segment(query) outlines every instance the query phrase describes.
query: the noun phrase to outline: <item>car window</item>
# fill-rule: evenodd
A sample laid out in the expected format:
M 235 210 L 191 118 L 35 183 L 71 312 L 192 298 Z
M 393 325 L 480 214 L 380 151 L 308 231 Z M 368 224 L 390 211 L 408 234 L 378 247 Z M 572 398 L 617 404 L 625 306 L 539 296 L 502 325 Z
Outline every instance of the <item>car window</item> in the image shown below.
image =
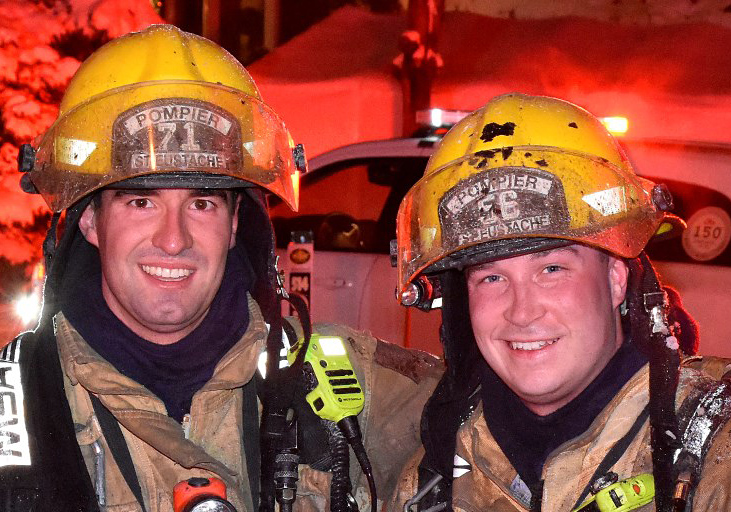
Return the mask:
M 284 203 L 277 201 L 272 204 L 272 218 L 278 247 L 285 248 L 294 231 L 312 231 L 316 250 L 364 252 L 388 254 L 390 240 L 395 238 L 395 220 L 398 207 L 407 190 L 421 177 L 427 158 L 419 157 L 403 158 L 374 158 L 363 161 L 342 162 L 311 171 L 303 177 L 300 189 L 300 207 L 298 212 L 292 212 Z

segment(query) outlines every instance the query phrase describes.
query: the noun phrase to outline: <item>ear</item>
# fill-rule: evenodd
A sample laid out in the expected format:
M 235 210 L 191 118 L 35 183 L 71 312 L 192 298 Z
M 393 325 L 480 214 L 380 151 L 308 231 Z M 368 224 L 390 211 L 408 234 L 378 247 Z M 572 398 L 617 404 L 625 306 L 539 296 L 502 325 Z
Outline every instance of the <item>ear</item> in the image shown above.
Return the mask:
M 98 248 L 99 244 L 96 222 L 95 209 L 93 204 L 89 204 L 81 215 L 79 222 L 79 229 L 87 241 Z
M 241 194 L 235 194 L 236 202 L 232 218 L 231 233 L 229 245 L 229 249 L 233 248 L 236 243 L 236 237 L 238 225 L 239 213 L 239 209 L 241 202 Z
M 612 304 L 615 309 L 625 300 L 629 273 L 629 268 L 627 264 L 624 260 L 613 256 L 609 256 L 608 267 L 608 271 L 610 290 L 612 297 Z

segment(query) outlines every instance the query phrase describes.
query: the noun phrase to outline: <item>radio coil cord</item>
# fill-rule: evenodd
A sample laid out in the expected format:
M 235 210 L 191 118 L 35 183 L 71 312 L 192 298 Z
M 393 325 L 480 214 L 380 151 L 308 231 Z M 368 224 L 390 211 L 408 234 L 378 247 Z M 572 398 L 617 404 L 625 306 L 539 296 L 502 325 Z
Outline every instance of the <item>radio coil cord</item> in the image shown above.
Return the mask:
M 346 438 L 336 424 L 330 421 L 323 421 L 327 429 L 331 455 L 332 465 L 332 476 L 330 492 L 330 512 L 352 512 L 352 507 L 348 497 L 351 490 L 351 483 L 349 477 L 349 447 Z
M 371 512 L 377 512 L 377 492 L 372 467 L 362 441 L 362 437 L 356 416 L 349 416 L 336 423 L 352 448 L 364 474 L 368 482 L 371 499 Z

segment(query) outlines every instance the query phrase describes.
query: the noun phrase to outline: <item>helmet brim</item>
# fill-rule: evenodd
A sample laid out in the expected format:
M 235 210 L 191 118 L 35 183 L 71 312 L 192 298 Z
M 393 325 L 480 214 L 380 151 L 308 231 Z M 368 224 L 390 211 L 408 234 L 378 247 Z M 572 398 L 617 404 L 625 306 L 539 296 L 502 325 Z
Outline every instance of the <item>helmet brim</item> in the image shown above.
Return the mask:
M 576 243 L 575 241 L 556 238 L 534 237 L 502 239 L 474 246 L 470 246 L 452 253 L 424 269 L 425 274 L 437 273 L 450 269 L 463 270 L 471 266 L 489 262 L 564 247 Z
M 190 189 L 231 189 L 253 187 L 258 185 L 231 176 L 206 173 L 180 172 L 173 172 L 162 174 L 154 174 L 138 176 L 120 181 L 105 187 L 111 189 L 132 189 L 130 190 L 175 188 Z

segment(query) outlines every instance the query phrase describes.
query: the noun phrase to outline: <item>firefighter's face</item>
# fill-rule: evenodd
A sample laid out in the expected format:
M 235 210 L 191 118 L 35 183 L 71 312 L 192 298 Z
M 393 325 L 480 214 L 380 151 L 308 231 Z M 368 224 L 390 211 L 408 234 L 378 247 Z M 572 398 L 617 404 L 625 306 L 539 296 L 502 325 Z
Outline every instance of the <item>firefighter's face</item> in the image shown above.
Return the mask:
M 233 193 L 224 191 L 177 189 L 157 189 L 153 190 L 104 190 L 99 204 L 89 206 L 83 214 L 79 226 L 86 239 L 99 249 L 102 268 L 102 292 L 109 307 L 124 324 L 141 337 L 155 343 L 166 344 L 176 342 L 192 331 L 204 318 L 220 286 L 225 267 L 228 249 L 234 246 L 237 226 L 237 206 L 232 205 Z
M 467 270 L 470 316 L 475 337 L 482 355 L 494 371 L 533 412 L 540 415 L 549 414 L 566 404 L 584 390 L 606 365 L 623 341 L 619 308 L 625 297 L 628 269 L 623 261 L 586 246 L 575 244 L 570 246 L 478 265 Z

